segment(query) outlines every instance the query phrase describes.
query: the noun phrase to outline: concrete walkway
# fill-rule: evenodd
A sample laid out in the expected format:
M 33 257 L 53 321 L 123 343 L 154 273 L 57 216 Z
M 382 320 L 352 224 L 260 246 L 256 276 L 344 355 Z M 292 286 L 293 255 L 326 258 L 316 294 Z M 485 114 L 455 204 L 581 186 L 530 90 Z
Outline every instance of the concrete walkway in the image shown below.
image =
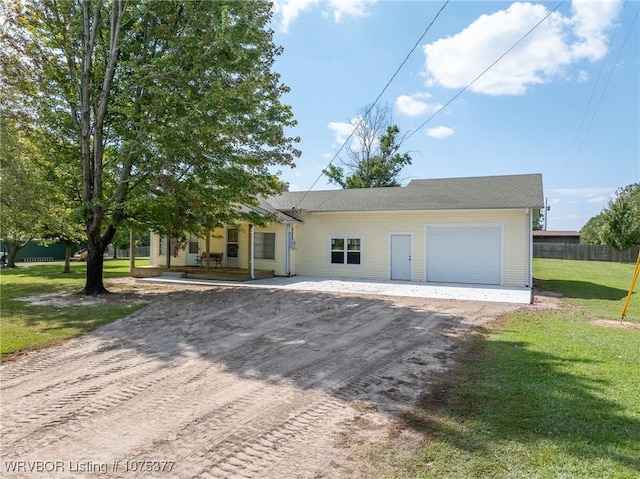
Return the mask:
M 423 283 L 404 281 L 381 281 L 336 279 L 296 276 L 294 277 L 276 277 L 245 282 L 234 282 L 160 277 L 139 279 L 139 281 L 216 285 L 253 288 L 273 288 L 295 290 L 350 293 L 350 294 L 413 297 L 511 303 L 531 304 L 532 292 L 527 288 L 512 288 L 496 286 L 483 286 L 452 284 Z

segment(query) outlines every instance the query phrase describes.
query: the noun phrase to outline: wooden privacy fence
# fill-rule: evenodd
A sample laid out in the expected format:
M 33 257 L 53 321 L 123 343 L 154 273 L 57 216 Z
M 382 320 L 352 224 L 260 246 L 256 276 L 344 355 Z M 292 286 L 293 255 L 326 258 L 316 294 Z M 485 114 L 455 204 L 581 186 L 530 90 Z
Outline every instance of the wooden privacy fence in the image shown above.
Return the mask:
M 640 246 L 634 246 L 623 252 L 619 252 L 608 246 L 602 245 L 566 244 L 538 243 L 533 243 L 533 258 L 544 258 L 574 260 L 597 261 L 624 262 L 635 262 L 640 250 Z

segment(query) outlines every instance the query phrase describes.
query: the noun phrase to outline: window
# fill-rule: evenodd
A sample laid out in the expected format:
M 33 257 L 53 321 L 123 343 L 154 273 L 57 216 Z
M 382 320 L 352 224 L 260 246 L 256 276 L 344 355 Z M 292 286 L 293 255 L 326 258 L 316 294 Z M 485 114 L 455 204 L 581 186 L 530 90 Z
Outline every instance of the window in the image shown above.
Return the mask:
M 257 259 L 275 259 L 275 232 L 254 232 L 254 257 Z
M 331 264 L 346 264 L 357 265 L 361 264 L 361 239 L 353 237 L 331 237 Z
M 239 240 L 239 234 L 237 229 L 233 228 L 229 228 L 227 231 L 227 258 L 238 258 Z M 235 260 L 233 260 L 235 265 Z
M 161 256 L 166 255 L 166 244 L 167 246 L 166 238 L 161 236 L 159 238 L 159 251 L 158 255 Z
M 188 245 L 188 253 L 191 254 L 198 254 L 199 252 L 199 239 L 196 237 L 190 236 L 189 242 Z

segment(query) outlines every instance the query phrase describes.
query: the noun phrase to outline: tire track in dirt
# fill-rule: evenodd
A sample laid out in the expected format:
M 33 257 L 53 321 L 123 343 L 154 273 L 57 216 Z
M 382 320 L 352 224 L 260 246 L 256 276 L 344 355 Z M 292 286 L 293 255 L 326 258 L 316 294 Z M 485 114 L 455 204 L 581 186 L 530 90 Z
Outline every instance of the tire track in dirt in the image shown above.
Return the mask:
M 483 319 L 494 311 L 477 304 L 469 308 L 444 301 L 434 303 L 414 298 L 362 298 L 357 296 L 230 288 L 172 294 L 149 305 L 126 318 L 53 350 L 34 354 L 0 367 L 4 400 L 10 397 L 3 419 L 2 457 L 14 459 L 39 458 L 57 460 L 131 461 L 148 459 L 176 461 L 176 467 L 167 477 L 349 477 L 358 468 L 348 462 L 348 454 L 336 446 L 340 429 L 358 414 L 353 404 L 366 402 L 382 421 L 408 406 L 420 392 L 421 378 L 429 370 L 443 367 L 438 355 L 450 344 L 444 333 Z M 131 477 L 131 473 L 110 471 L 110 477 Z M 59 477 L 83 477 L 77 473 Z
M 358 369 L 345 374 L 346 369 L 336 369 L 332 375 L 311 379 L 304 383 L 299 380 L 305 377 L 314 376 L 309 372 L 318 366 L 318 362 L 314 360 L 294 371 L 290 370 L 284 375 L 306 390 L 321 382 L 325 384 L 321 388 L 326 391 L 341 391 L 341 396 L 357 397 L 360 389 L 375 375 L 387 370 L 393 363 L 391 359 L 401 351 L 396 350 L 376 357 L 375 351 L 385 350 L 385 344 L 381 344 L 366 353 L 369 358 L 366 376 L 364 370 Z M 236 427 L 232 433 L 233 441 L 220 435 L 196 447 L 195 452 L 202 449 L 213 450 L 212 442 L 217 443 L 222 441 L 219 447 L 224 451 L 233 449 L 241 456 L 227 455 L 222 462 L 217 463 L 213 462 L 215 466 L 230 473 L 232 466 L 247 468 L 247 464 L 243 462 L 242 458 L 251 457 L 255 458 L 260 455 L 255 451 L 251 454 L 246 454 L 246 449 L 250 449 L 255 439 L 255 423 L 250 433 L 245 437 Z M 251 402 L 254 406 L 255 411 L 249 411 L 249 417 L 270 415 L 276 423 L 282 419 L 271 411 L 267 411 L 261 403 L 269 405 L 272 398 L 263 396 L 252 397 Z M 294 417 L 272 427 L 272 431 L 280 431 L 283 427 L 286 434 L 279 438 L 278 444 L 283 443 L 288 439 L 293 436 L 290 425 Z M 226 425 L 218 421 L 201 422 L 207 418 L 199 418 L 198 424 L 200 429 L 225 429 Z M 198 437 L 204 433 L 200 430 L 185 430 L 186 437 Z M 422 332 L 416 338 L 431 333 L 431 328 L 423 328 Z M 268 452 L 270 462 L 274 460 L 274 449 L 270 448 Z M 231 415 L 228 419 L 233 423 L 237 424 L 242 421 Z M 169 457 L 175 457 L 170 450 L 163 454 Z M 309 432 L 309 421 L 305 421 L 307 426 L 304 430 L 305 434 Z M 414 349 L 416 345 L 411 343 L 406 349 Z M 218 417 L 218 411 L 212 411 L 211 416 Z M 260 456 L 260 462 L 265 463 L 267 458 Z M 333 358 L 323 361 L 328 364 L 334 361 Z M 323 404 L 318 401 L 312 407 L 318 407 Z M 300 411 L 301 418 L 309 411 Z M 280 355 L 281 351 L 274 351 L 273 354 Z M 228 443 L 232 444 L 233 448 L 224 446 Z M 245 418 L 248 411 L 243 412 Z M 240 474 L 237 470 L 233 474 Z M 183 456 L 182 460 L 189 459 Z M 354 382 L 355 377 L 359 380 Z M 326 405 L 327 396 L 324 400 Z M 365 311 L 363 315 L 369 314 Z

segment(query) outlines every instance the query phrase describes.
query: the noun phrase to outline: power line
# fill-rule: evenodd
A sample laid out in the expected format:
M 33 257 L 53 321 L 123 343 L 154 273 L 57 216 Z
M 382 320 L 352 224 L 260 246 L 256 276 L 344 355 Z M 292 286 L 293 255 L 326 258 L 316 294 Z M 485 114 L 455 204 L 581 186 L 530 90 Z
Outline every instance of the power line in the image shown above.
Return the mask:
M 482 72 L 441 107 L 435 112 L 425 121 L 404 138 L 408 139 L 421 129 L 435 117 L 473 85 L 478 80 L 483 76 L 532 33 L 540 25 L 561 6 L 567 1 L 563 0 L 543 18 L 527 32 L 515 43 Z
M 626 44 L 631 32 L 640 12 L 640 8 L 638 8 L 630 25 L 619 51 L 615 61 L 612 67 L 591 117 L 580 143 L 575 151 L 574 155 L 569 157 L 569 160 L 567 165 L 566 172 L 563 176 L 562 181 L 566 178 L 571 170 L 573 164 L 577 159 L 587 138 L 587 137 L 609 85 L 611 79 L 616 69 L 615 66 L 618 62 Z M 586 116 L 587 111 L 585 111 L 585 115 L 583 118 L 583 122 Z M 576 139 L 577 142 L 580 130 L 578 130 L 578 135 Z M 595 90 L 595 85 L 594 87 L 594 92 L 592 92 L 592 97 Z M 581 128 L 583 123 L 582 122 L 580 125 Z M 572 149 L 571 154 L 573 151 L 573 146 Z
M 299 206 L 309 193 L 315 186 L 323 175 L 325 170 L 329 167 L 348 143 L 352 137 L 382 96 L 408 60 L 440 15 L 449 2 L 451 0 L 446 0 L 435 16 L 426 28 L 399 66 L 366 112 L 360 119 L 356 126 L 333 156 L 322 172 L 303 196 L 296 205 L 295 208 Z
M 578 143 L 583 126 L 590 108 L 605 65 L 610 53 L 612 45 L 621 22 L 622 14 L 621 14 L 618 22 L 617 22 L 606 52 L 599 69 L 598 74 L 582 117 L 578 128 L 576 132 L 576 136 L 571 147 L 568 157 L 568 163 L 566 166 L 566 171 L 568 172 L 573 155 L 576 150 L 576 146 Z M 564 178 L 565 174 L 563 173 L 562 177 Z

